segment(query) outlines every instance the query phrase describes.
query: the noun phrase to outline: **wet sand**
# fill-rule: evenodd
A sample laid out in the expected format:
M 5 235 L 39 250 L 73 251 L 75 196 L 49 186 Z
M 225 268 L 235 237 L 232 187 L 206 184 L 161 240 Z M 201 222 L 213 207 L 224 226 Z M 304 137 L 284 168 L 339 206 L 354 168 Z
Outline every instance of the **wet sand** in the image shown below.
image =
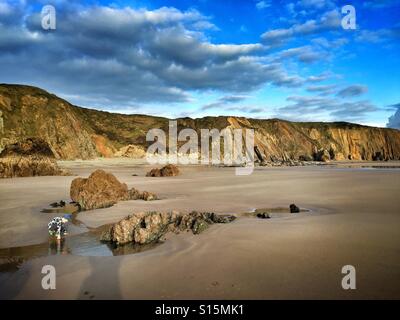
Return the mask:
M 272 168 L 256 168 L 251 176 L 235 176 L 234 169 L 197 166 L 183 167 L 181 176 L 169 178 L 148 178 L 143 175 L 151 167 L 136 162 L 122 159 L 85 162 L 60 162 L 78 176 L 87 176 L 96 168 L 101 167 L 110 171 L 129 186 L 157 193 L 163 199 L 155 202 L 133 201 L 121 202 L 110 208 L 79 213 L 78 219 L 90 228 L 117 221 L 131 213 L 146 210 L 205 210 L 220 213 L 235 213 L 246 212 L 256 208 L 286 207 L 293 203 L 312 212 L 275 219 L 260 219 L 242 216 L 231 224 L 213 226 L 200 235 L 194 236 L 189 233 L 168 236 L 164 243 L 152 249 L 131 255 L 100 257 L 72 255 L 51 255 L 28 260 L 21 264 L 17 272 L 0 272 L 0 298 L 75 299 L 199 299 L 204 298 L 217 299 L 346 298 L 400 298 L 400 214 L 398 196 L 400 188 L 400 169 L 386 168 L 363 168 L 352 165 Z M 0 180 L 0 248 L 39 244 L 47 241 L 47 222 L 55 215 L 39 212 L 50 203 L 69 198 L 69 185 L 74 177 L 32 177 Z M 57 290 L 44 291 L 41 287 L 41 267 L 47 264 L 55 265 L 57 272 Z M 357 272 L 357 290 L 344 291 L 341 287 L 341 267 L 348 264 L 355 265 Z M 71 235 L 87 232 L 85 227 L 73 226 Z

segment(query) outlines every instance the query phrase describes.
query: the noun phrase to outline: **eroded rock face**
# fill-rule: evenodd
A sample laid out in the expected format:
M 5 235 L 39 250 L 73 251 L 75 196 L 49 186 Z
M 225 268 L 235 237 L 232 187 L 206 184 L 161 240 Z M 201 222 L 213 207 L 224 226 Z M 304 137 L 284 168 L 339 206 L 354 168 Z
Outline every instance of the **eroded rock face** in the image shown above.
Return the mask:
M 29 156 L 25 157 L 10 157 L 0 158 L 0 178 L 26 177 L 41 176 L 62 176 L 69 175 L 71 174 L 67 171 L 59 168 L 55 160 L 53 159 L 42 157 L 44 158 L 40 158 L 33 156 Z
M 119 182 L 117 178 L 112 174 L 99 169 L 95 171 L 87 178 L 77 178 L 72 181 L 70 191 L 70 196 L 72 200 L 79 204 L 82 209 L 86 210 L 109 207 L 120 201 L 142 199 L 148 201 L 157 199 L 156 195 L 145 191 L 143 193 L 133 188 L 129 190 L 126 184 Z
M 176 176 L 180 174 L 178 167 L 172 164 L 169 164 L 160 169 L 153 169 L 145 175 L 148 177 L 167 177 Z
M 3 150 L 0 155 L 0 178 L 24 177 L 39 176 L 69 175 L 69 173 L 65 170 L 59 168 L 55 159 L 52 151 L 48 144 L 42 140 L 37 138 L 29 138 L 20 142 L 8 145 Z
M 314 156 L 314 160 L 317 161 L 327 162 L 331 160 L 330 154 L 327 150 L 323 149 L 319 150 L 320 151 L 315 152 Z
M 103 241 L 112 242 L 119 245 L 130 243 L 145 244 L 156 242 L 164 235 L 168 232 L 174 232 L 176 233 L 189 230 L 194 234 L 199 234 L 208 228 L 211 224 L 218 223 L 228 223 L 234 220 L 236 216 L 228 215 L 218 215 L 214 213 L 208 213 L 192 212 L 188 214 L 184 214 L 174 211 L 173 212 L 163 213 L 158 212 L 136 213 L 125 218 L 112 226 L 102 234 L 101 239 Z
M 28 138 L 19 142 L 7 145 L 3 150 L 0 155 L 0 157 L 9 157 L 30 156 L 40 156 L 44 157 L 55 158 L 53 152 L 48 144 L 44 141 L 38 138 Z
M 147 150 L 146 133 L 153 128 L 160 128 L 167 132 L 169 119 L 142 115 L 124 115 L 77 107 L 60 98 L 41 89 L 29 86 L 0 84 L 0 107 L 2 114 L 0 118 L 0 149 L 9 143 L 24 140 L 28 131 L 33 136 L 40 137 L 50 145 L 57 159 L 87 159 L 100 156 L 111 157 L 117 152 L 119 156 L 135 156 L 143 152 L 130 145 Z M 282 161 L 299 159 L 303 155 L 305 160 L 314 159 L 314 148 L 329 150 L 331 160 L 372 160 L 380 151 L 384 160 L 400 160 L 400 131 L 395 129 L 369 127 L 343 122 L 329 123 L 311 122 L 292 122 L 276 119 L 266 120 L 219 116 L 194 119 L 184 118 L 177 119 L 179 128 L 191 128 L 197 131 L 201 129 L 241 129 L 254 128 L 254 144 L 256 157 L 259 162 L 268 161 L 274 162 L 273 157 Z

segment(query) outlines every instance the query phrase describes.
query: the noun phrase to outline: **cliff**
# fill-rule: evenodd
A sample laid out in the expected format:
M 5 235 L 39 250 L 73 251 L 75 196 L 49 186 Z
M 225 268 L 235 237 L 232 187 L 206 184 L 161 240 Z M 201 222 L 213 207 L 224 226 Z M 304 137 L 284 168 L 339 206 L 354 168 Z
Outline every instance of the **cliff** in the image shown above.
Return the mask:
M 29 86 L 0 84 L 0 150 L 9 144 L 36 137 L 46 141 L 57 159 L 85 159 L 97 157 L 129 156 L 129 153 L 142 155 L 148 144 L 145 140 L 147 131 L 153 128 L 160 128 L 168 132 L 168 118 L 139 115 L 129 115 L 117 114 L 78 107 L 60 98 L 41 89 Z M 400 131 L 393 129 L 369 127 L 345 122 L 325 123 L 308 123 L 292 122 L 275 119 L 264 120 L 222 116 L 220 117 L 206 117 L 198 119 L 184 118 L 178 119 L 178 129 L 192 128 L 200 133 L 200 129 L 246 128 L 255 129 L 255 146 L 260 157 L 266 160 L 281 159 L 315 159 L 322 153 L 333 160 L 371 160 L 400 159 Z

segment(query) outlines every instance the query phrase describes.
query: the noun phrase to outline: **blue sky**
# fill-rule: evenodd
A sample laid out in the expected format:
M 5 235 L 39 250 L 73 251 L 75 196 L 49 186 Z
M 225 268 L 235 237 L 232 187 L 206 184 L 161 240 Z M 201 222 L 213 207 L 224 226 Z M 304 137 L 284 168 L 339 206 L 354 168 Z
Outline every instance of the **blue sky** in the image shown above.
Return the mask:
M 29 84 L 41 87 L 81 106 L 123 113 L 141 113 L 171 117 L 199 117 L 209 115 L 236 115 L 257 118 L 278 118 L 300 121 L 346 121 L 378 126 L 400 127 L 400 85 L 400 0 L 372 1 L 297 0 L 293 1 L 224 0 L 124 1 L 25 1 L 7 0 L 0 3 L 0 82 Z M 41 26 L 41 8 L 50 3 L 56 8 L 57 30 L 44 30 Z M 345 5 L 353 5 L 356 11 L 356 30 L 344 30 L 341 24 L 343 16 L 341 8 Z

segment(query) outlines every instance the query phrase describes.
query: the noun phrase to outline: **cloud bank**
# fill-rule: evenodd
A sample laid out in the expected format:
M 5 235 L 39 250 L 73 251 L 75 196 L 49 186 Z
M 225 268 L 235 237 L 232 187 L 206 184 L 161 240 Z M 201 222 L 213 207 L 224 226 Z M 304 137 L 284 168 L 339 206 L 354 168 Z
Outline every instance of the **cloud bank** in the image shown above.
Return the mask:
M 57 30 L 46 31 L 41 28 L 41 18 L 38 12 L 22 15 L 20 13 L 29 9 L 21 6 L 4 6 L 0 8 L 1 21 L 0 30 L 0 63 L 3 67 L 3 74 L 9 74 L 7 82 L 20 82 L 21 78 L 27 83 L 62 92 L 66 96 L 84 96 L 89 105 L 107 104 L 116 106 L 143 103 L 170 103 L 191 102 L 191 93 L 200 90 L 214 90 L 235 94 L 250 92 L 267 83 L 277 86 L 291 87 L 299 85 L 302 81 L 301 77 L 289 75 L 281 62 L 269 63 L 261 57 L 265 54 L 265 47 L 260 43 L 232 44 L 215 44 L 209 41 L 204 29 L 215 29 L 214 25 L 204 16 L 195 10 L 181 11 L 177 9 L 165 7 L 154 10 L 105 7 L 101 6 L 87 7 L 76 5 L 57 8 Z

